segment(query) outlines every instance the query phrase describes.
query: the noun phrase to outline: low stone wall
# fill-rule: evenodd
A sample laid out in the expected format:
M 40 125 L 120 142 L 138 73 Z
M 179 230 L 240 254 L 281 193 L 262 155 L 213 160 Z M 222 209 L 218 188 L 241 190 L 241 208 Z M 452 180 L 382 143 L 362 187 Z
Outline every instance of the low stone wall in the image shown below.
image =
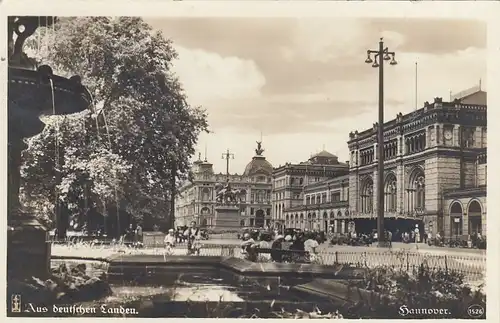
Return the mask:
M 358 278 L 364 274 L 365 270 L 360 268 L 354 268 L 341 265 L 328 266 L 313 264 L 279 263 L 258 263 L 239 258 L 231 257 L 182 256 L 140 255 L 124 256 L 113 257 L 109 259 L 108 279 L 111 281 L 124 282 L 122 281 L 148 282 L 161 281 L 169 277 L 187 272 L 200 271 L 200 270 L 209 272 L 214 270 L 223 269 L 246 276 L 287 277 L 305 278 L 310 279 L 319 278 L 342 279 L 354 279 Z

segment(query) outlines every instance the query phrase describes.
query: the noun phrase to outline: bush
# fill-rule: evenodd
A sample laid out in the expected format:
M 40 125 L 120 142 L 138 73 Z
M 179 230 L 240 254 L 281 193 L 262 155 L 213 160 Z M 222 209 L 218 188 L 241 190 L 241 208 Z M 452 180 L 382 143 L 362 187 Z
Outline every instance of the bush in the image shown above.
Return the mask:
M 350 282 L 350 287 L 357 288 L 361 299 L 348 311 L 352 316 L 376 318 L 399 317 L 398 311 L 402 305 L 410 309 L 448 309 L 449 315 L 437 315 L 433 316 L 428 314 L 412 315 L 411 318 L 429 319 L 434 318 L 470 318 L 467 314 L 467 308 L 473 304 L 478 304 L 485 308 L 486 296 L 482 291 L 482 286 L 474 292 L 464 281 L 464 274 L 439 268 L 431 269 L 424 263 L 412 272 L 387 266 L 382 266 L 366 270 L 365 276 L 359 281 Z M 361 294 L 361 289 L 377 292 L 369 298 Z

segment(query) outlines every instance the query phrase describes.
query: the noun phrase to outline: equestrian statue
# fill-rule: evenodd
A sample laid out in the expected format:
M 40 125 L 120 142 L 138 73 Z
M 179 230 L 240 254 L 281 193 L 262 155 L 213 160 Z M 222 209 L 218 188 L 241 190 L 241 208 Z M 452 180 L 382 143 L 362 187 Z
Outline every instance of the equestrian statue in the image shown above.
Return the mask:
M 215 185 L 216 195 L 216 203 L 223 204 L 236 204 L 240 202 L 242 202 L 242 198 L 246 192 L 245 190 L 237 190 L 232 189 L 228 179 L 225 185 L 218 183 Z

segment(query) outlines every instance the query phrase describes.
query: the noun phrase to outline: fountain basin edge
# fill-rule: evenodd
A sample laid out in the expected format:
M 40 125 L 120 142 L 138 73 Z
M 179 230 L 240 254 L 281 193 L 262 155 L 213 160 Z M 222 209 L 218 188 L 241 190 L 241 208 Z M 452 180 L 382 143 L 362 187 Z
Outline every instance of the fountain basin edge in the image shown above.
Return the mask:
M 317 278 L 346 280 L 351 279 L 359 279 L 365 273 L 365 269 L 359 268 L 345 267 L 341 265 L 335 266 L 327 266 L 316 264 L 278 263 L 256 263 L 244 259 L 232 257 L 204 256 L 176 256 L 150 255 L 117 255 L 106 259 L 109 265 L 108 270 L 108 278 L 110 282 L 117 281 L 131 281 L 135 280 L 140 276 L 149 278 L 149 280 L 161 279 L 160 277 L 165 274 L 179 273 L 180 274 L 186 271 L 203 269 L 225 269 L 244 276 L 296 278 L 313 279 Z

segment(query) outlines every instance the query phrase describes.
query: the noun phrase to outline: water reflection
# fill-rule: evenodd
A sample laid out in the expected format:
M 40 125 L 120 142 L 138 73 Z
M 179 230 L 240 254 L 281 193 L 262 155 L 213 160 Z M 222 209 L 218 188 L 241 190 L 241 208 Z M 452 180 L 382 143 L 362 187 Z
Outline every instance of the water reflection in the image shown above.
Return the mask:
M 307 282 L 307 280 L 295 278 L 265 277 L 248 277 L 228 271 L 212 269 L 202 270 L 184 270 L 180 273 L 171 272 L 155 275 L 155 281 L 137 281 L 133 282 L 127 281 L 120 282 L 114 281 L 112 287 L 113 295 L 95 303 L 103 303 L 136 308 L 139 312 L 139 317 L 190 317 L 195 318 L 220 317 L 247 317 L 274 318 L 299 312 L 306 313 L 315 312 L 319 307 L 322 311 L 333 312 L 339 307 L 333 305 L 331 301 L 313 300 L 310 295 L 299 294 L 293 291 L 293 286 Z
M 271 300 L 278 296 L 282 296 L 283 292 L 289 290 L 290 286 L 285 284 L 286 280 L 281 279 L 278 277 L 245 277 L 226 271 L 223 270 L 219 271 L 211 271 L 203 273 L 183 273 L 174 275 L 170 274 L 162 279 L 160 279 L 161 285 L 149 284 L 145 285 L 128 282 L 112 285 L 113 295 L 108 299 L 111 301 L 116 301 L 120 299 L 134 299 L 149 296 L 160 295 L 169 296 L 169 301 L 191 301 L 196 302 L 215 301 L 243 302 L 247 300 Z

